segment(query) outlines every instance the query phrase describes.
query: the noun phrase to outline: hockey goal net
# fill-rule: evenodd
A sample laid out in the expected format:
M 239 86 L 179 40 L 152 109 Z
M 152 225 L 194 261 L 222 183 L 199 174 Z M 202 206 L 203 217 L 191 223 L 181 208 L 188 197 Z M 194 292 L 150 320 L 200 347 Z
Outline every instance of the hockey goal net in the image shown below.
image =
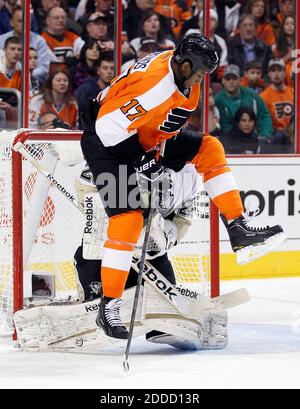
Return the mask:
M 13 334 L 13 313 L 23 308 L 25 300 L 30 304 L 33 279 L 34 275 L 55 276 L 55 301 L 60 302 L 78 300 L 78 294 L 76 280 L 76 272 L 73 261 L 75 252 L 81 243 L 84 224 L 84 217 L 56 187 L 29 162 L 11 148 L 17 141 L 21 141 L 36 161 L 53 175 L 54 179 L 60 182 L 71 196 L 76 197 L 74 182 L 85 165 L 83 158 L 70 166 L 67 162 L 62 162 L 55 153 L 54 146 L 63 146 L 70 152 L 79 150 L 81 133 L 57 130 L 44 132 L 23 130 L 14 132 L 0 132 L 0 241 L 1 245 L 0 258 L 0 337 Z M 194 214 L 191 228 L 183 242 L 174 248 L 170 254 L 178 283 L 200 286 L 214 296 L 218 295 L 219 280 L 218 273 L 218 215 L 211 205 L 204 191 L 199 194 L 194 203 Z

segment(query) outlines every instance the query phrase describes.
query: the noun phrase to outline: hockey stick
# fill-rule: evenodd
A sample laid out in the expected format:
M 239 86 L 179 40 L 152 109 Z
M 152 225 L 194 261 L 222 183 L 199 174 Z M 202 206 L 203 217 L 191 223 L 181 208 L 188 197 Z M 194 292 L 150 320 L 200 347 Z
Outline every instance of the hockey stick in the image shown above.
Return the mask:
M 128 362 L 130 350 L 134 327 L 134 323 L 136 315 L 138 304 L 141 285 L 142 283 L 144 267 L 146 259 L 147 249 L 150 237 L 151 226 L 153 217 L 155 213 L 157 193 L 157 188 L 154 184 L 152 192 L 150 194 L 150 206 L 148 218 L 146 227 L 145 234 L 140 263 L 138 277 L 135 294 L 132 312 L 130 323 L 129 332 L 123 363 L 123 367 L 125 372 L 129 372 L 129 362 Z M 160 149 L 160 154 L 159 158 L 158 163 L 161 163 L 165 151 L 166 141 L 165 139 L 161 144 Z
M 85 214 L 84 208 L 82 206 L 71 193 L 69 193 L 65 187 L 55 179 L 51 173 L 45 169 L 43 167 L 28 151 L 25 147 L 23 143 L 17 142 L 13 147 L 14 151 L 18 152 L 36 168 L 51 184 L 53 186 L 71 203 L 83 214 Z
M 155 268 L 148 261 L 144 261 L 143 278 L 156 291 L 172 305 L 178 313 L 184 317 L 192 319 L 198 319 L 209 314 L 216 314 L 228 309 L 233 308 L 249 301 L 250 299 L 247 289 L 240 289 L 214 298 L 210 298 L 205 295 L 192 290 L 188 293 L 186 289 L 182 289 L 172 284 Z M 132 264 L 133 269 L 138 273 L 140 269 L 140 261 L 137 257 L 133 257 Z

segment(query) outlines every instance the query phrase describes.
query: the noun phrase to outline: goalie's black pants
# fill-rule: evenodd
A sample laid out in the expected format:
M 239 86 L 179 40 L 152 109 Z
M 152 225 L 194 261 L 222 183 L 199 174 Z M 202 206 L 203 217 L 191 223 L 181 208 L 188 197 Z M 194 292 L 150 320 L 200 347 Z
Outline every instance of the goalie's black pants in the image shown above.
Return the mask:
M 74 256 L 76 269 L 77 269 L 79 280 L 84 292 L 84 301 L 90 301 L 100 297 L 101 281 L 100 276 L 101 260 L 87 260 L 83 258 L 83 248 L 81 245 L 77 250 Z M 168 258 L 167 254 L 152 260 L 149 262 L 168 279 L 173 284 L 175 284 L 174 272 L 173 271 L 172 266 Z M 138 275 L 132 267 L 131 267 L 125 288 L 127 289 L 136 286 Z

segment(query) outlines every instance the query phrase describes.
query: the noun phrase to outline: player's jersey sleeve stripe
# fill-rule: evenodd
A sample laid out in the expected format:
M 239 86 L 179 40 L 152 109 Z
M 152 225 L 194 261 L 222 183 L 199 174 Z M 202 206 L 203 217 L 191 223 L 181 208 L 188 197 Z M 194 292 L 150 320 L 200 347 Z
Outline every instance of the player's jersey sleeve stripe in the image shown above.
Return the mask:
M 143 94 L 138 96 L 135 98 L 145 111 L 144 115 L 132 120 L 128 119 L 128 115 L 133 115 L 137 112 L 135 107 L 128 111 L 127 117 L 119 108 L 101 116 L 101 108 L 100 111 L 100 115 L 96 123 L 96 131 L 98 135 L 105 147 L 114 146 L 122 142 L 134 134 L 137 128 L 147 122 L 156 109 L 157 109 L 167 101 L 176 91 L 176 87 L 173 80 L 173 73 L 169 73 L 152 88 Z M 130 98 L 129 100 L 126 102 L 130 102 Z

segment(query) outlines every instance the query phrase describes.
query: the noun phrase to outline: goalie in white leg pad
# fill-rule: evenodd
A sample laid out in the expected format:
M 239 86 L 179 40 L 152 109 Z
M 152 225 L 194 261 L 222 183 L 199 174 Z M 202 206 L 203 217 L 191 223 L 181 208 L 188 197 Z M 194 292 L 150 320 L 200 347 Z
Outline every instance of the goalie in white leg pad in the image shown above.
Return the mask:
M 98 299 L 90 302 L 81 304 L 44 306 L 27 309 L 19 311 L 14 315 L 14 320 L 19 344 L 22 350 L 34 352 L 53 351 L 66 351 L 85 352 L 98 350 L 112 345 L 119 346 L 119 341 L 106 336 L 104 332 L 97 329 L 95 322 L 98 310 Z M 158 293 L 147 284 L 139 303 L 135 326 L 134 337 L 149 333 L 148 341 L 159 343 L 167 343 L 179 349 L 204 349 L 224 349 L 227 344 L 227 317 L 226 313 L 203 317 L 198 320 L 181 317 L 176 310 Z M 120 312 L 122 321 L 127 327 L 130 321 L 133 298 L 135 288 L 125 290 L 123 297 L 123 302 Z M 166 332 L 159 337 L 153 337 L 153 331 Z

